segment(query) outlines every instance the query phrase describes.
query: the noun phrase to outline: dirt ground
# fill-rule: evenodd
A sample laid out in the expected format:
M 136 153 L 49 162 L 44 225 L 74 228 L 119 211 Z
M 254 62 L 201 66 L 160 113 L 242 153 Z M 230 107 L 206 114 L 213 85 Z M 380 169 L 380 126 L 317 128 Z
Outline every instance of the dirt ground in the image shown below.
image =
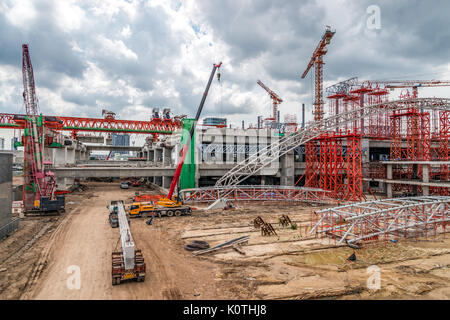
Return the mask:
M 278 204 L 238 204 L 237 210 L 227 211 L 217 210 L 211 211 L 195 210 L 191 216 L 156 218 L 151 226 L 146 225 L 144 219 L 131 219 L 131 228 L 136 247 L 142 250 L 147 266 L 147 275 L 144 283 L 131 282 L 112 287 L 111 272 L 111 252 L 120 247 L 119 228 L 110 228 L 106 206 L 110 200 L 118 199 L 129 200 L 137 189 L 120 190 L 117 183 L 90 183 L 87 191 L 68 195 L 66 213 L 56 217 L 22 219 L 17 232 L 0 242 L 0 299 L 324 299 L 450 299 L 450 237 L 415 241 L 402 240 L 396 243 L 387 242 L 355 250 L 345 246 L 336 246 L 328 240 L 312 238 L 308 235 L 311 211 L 318 209 L 307 205 L 285 206 Z M 183 246 L 193 240 L 205 240 L 212 246 L 245 235 L 251 236 L 249 242 L 240 247 L 240 252 L 230 248 L 199 256 L 185 250 Z M 272 224 L 277 232 L 277 236 L 263 236 L 252 224 L 257 215 Z M 69 266 L 79 266 L 81 274 L 81 289 L 69 289 L 67 284 Z M 379 290 L 368 289 L 366 284 L 370 274 L 366 269 L 373 265 L 379 266 L 381 285 Z M 298 228 L 281 227 L 277 221 L 282 214 L 288 215 Z M 354 262 L 347 261 L 347 257 L 354 252 L 358 259 Z

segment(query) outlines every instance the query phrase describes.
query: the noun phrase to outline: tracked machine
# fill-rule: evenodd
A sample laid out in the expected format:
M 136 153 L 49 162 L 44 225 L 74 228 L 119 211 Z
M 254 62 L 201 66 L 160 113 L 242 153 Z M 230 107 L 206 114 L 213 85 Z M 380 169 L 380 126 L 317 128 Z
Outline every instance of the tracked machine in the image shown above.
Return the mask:
M 220 68 L 222 64 L 222 61 L 218 64 L 213 64 L 213 68 L 210 75 L 205 91 L 203 95 L 194 120 L 194 124 L 192 126 L 189 131 L 189 135 L 188 139 L 186 143 L 183 147 L 181 152 L 181 156 L 171 183 L 169 192 L 167 196 L 161 196 L 159 200 L 155 203 L 158 207 L 167 208 L 167 215 L 173 211 L 177 216 L 177 210 L 185 210 L 181 208 L 185 207 L 181 200 L 178 196 L 173 196 L 174 191 L 179 179 L 184 162 L 187 154 L 189 150 L 190 144 L 195 131 L 196 126 L 200 117 L 205 102 L 209 91 L 210 86 L 214 77 L 216 70 Z M 217 73 L 218 79 L 220 82 L 220 73 Z
M 65 195 L 56 193 L 56 181 L 53 173 L 45 168 L 46 163 L 43 158 L 44 138 L 44 121 L 46 126 L 53 122 L 39 114 L 38 102 L 36 94 L 33 70 L 27 43 L 22 45 L 23 56 L 23 80 L 24 90 L 23 95 L 26 112 L 23 138 L 24 154 L 23 183 L 23 206 L 27 215 L 47 215 L 64 211 L 65 205 Z

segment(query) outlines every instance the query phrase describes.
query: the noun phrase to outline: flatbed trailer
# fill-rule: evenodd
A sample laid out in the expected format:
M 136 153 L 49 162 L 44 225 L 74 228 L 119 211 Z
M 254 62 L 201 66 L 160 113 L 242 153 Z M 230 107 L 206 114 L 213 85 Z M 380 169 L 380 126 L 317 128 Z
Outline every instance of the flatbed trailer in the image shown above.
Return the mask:
M 134 259 L 134 267 L 131 269 L 125 269 L 124 257 L 122 252 L 112 252 L 112 285 L 118 285 L 122 282 L 131 280 L 135 280 L 138 282 L 142 282 L 145 280 L 146 272 L 146 266 L 141 250 L 135 250 Z
M 134 280 L 141 282 L 145 280 L 146 272 L 146 265 L 141 250 L 135 248 L 135 244 L 132 236 L 128 219 L 123 203 L 121 202 L 117 204 L 117 214 L 119 222 L 121 246 L 123 250 L 112 253 L 112 268 L 111 273 L 113 285 L 117 285 L 124 281 L 129 281 Z

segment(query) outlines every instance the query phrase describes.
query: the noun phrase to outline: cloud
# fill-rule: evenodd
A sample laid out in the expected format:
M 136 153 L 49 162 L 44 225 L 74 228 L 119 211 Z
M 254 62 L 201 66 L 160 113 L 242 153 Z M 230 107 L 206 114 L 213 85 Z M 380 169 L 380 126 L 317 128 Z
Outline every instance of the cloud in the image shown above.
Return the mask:
M 284 99 L 280 107 L 281 115 L 295 112 L 300 121 L 301 103 L 307 103 L 307 120 L 312 119 L 312 91 L 311 78 L 299 79 L 326 27 L 330 25 L 337 31 L 329 46 L 324 68 L 325 86 L 355 76 L 361 79 L 416 78 L 443 78 L 449 76 L 449 60 L 450 32 L 447 15 L 450 5 L 447 1 L 435 0 L 432 5 L 418 0 L 381 1 L 319 0 L 295 1 L 246 1 L 219 0 L 201 1 L 154 1 L 126 0 L 59 1 L 53 0 L 20 1 L 4 0 L 0 5 L 0 112 L 23 110 L 21 68 L 21 44 L 29 43 L 40 106 L 43 113 L 98 117 L 102 108 L 112 110 L 122 119 L 147 119 L 153 107 L 170 107 L 174 113 L 194 116 L 203 94 L 213 64 L 222 61 L 221 84 L 214 78 L 204 109 L 203 116 L 225 116 L 239 125 L 242 120 L 253 123 L 260 114 L 267 118 L 271 113 L 271 99 L 255 82 L 260 79 Z M 369 5 L 379 5 L 381 16 L 381 30 L 369 30 L 366 26 L 367 15 L 366 10 Z M 427 94 L 448 94 L 448 89 L 438 91 L 423 91 Z

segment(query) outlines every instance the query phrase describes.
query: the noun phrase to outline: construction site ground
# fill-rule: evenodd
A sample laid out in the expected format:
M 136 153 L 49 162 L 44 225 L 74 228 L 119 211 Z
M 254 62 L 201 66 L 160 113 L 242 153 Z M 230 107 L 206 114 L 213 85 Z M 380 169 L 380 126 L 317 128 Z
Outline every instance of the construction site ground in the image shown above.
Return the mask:
M 120 249 L 119 229 L 109 227 L 107 207 L 110 200 L 124 199 L 129 203 L 134 192 L 148 190 L 139 188 L 119 189 L 119 183 L 107 183 L 91 182 L 85 191 L 72 193 L 66 197 L 66 212 L 59 216 L 49 217 L 33 217 L 22 219 L 18 231 L 0 243 L 0 299 L 324 299 L 450 299 L 450 236 L 433 239 L 405 240 L 379 243 L 355 250 L 344 245 L 338 246 L 326 239 L 316 239 L 309 236 L 311 212 L 319 208 L 306 205 L 284 205 L 280 203 L 238 203 L 235 210 L 221 210 L 203 211 L 200 204 L 191 216 L 155 218 L 149 227 L 143 218 L 131 219 L 131 228 L 136 247 L 142 250 L 147 266 L 147 275 L 144 282 L 130 282 L 113 287 L 111 277 L 111 252 Z M 184 245 L 193 240 L 205 240 L 212 246 L 247 234 L 251 239 L 238 250 L 229 248 L 198 256 L 184 249 Z M 381 285 L 380 290 L 368 289 L 366 284 L 370 274 L 366 268 L 373 265 L 380 267 Z M 253 221 L 258 215 L 272 224 L 278 236 L 262 236 L 260 230 L 254 227 Z M 79 266 L 81 274 L 81 289 L 68 289 L 67 280 L 71 276 L 69 266 Z M 282 227 L 277 223 L 282 214 L 287 214 L 297 227 Z M 354 251 L 357 258 L 354 262 L 346 260 Z

